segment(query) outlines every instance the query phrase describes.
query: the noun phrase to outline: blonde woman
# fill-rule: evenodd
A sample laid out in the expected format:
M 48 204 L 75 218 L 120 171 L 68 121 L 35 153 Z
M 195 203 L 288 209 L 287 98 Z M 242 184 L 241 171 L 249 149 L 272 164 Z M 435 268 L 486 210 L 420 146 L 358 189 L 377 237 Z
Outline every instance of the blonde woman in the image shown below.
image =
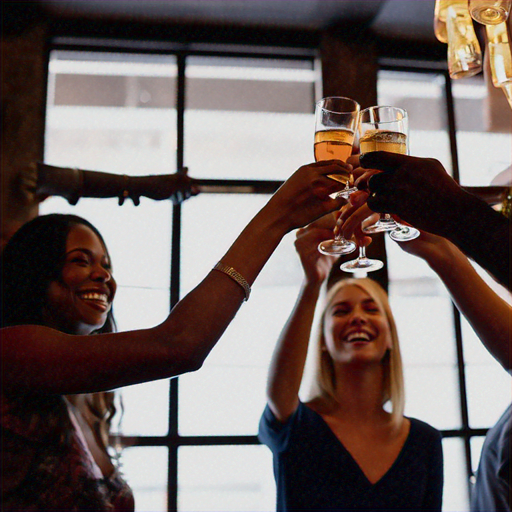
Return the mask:
M 296 245 L 304 271 L 304 281 L 295 307 L 279 339 L 271 362 L 267 390 L 268 404 L 261 419 L 259 437 L 273 452 L 277 494 L 277 511 L 303 510 L 328 511 L 363 510 L 442 510 L 443 464 L 440 432 L 418 419 L 404 417 L 404 390 L 402 368 L 397 332 L 386 294 L 378 284 L 369 279 L 347 279 L 335 283 L 327 293 L 320 321 L 319 336 L 313 347 L 317 362 L 314 374 L 311 398 L 306 403 L 300 400 L 299 395 L 314 315 L 322 284 L 332 266 L 333 258 L 321 255 L 315 247 L 332 232 L 332 225 L 326 231 L 320 223 L 298 231 Z

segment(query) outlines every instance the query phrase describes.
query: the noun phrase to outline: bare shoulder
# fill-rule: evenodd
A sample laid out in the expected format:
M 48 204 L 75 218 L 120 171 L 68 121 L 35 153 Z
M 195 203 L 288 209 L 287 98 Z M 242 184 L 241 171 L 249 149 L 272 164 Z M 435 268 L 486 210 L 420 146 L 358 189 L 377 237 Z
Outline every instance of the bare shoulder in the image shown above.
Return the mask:
M 48 327 L 37 325 L 18 325 L 14 326 L 9 326 L 0 329 L 0 337 L 2 344 L 8 345 L 15 341 L 18 345 L 19 350 L 19 343 L 24 340 L 28 342 L 31 341 L 36 341 L 43 338 L 62 337 L 66 335 L 54 329 Z
M 316 397 L 311 400 L 305 403 L 305 405 L 318 414 L 322 416 L 332 414 L 332 407 L 326 400 L 321 397 Z

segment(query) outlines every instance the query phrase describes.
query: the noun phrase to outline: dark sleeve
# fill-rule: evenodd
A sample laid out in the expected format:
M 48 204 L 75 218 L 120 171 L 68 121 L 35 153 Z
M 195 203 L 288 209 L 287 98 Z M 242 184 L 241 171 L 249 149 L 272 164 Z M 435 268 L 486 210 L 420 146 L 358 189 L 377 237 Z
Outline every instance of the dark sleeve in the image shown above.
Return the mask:
M 510 415 L 510 409 L 508 412 L 508 420 L 500 436 L 498 456 L 498 465 L 497 474 L 500 479 L 507 484 L 510 492 L 511 472 L 511 448 L 512 426 L 512 419 Z M 511 496 L 509 491 L 508 499 L 510 500 Z
M 259 427 L 258 437 L 261 442 L 269 447 L 272 452 L 275 453 L 281 452 L 286 450 L 292 429 L 293 425 L 301 407 L 303 407 L 301 403 L 299 403 L 299 407 L 286 422 L 282 423 L 277 419 L 267 404 L 260 420 Z
M 428 472 L 428 478 L 426 498 L 423 508 L 426 511 L 441 511 L 442 507 L 443 488 L 444 480 L 442 442 L 440 433 L 436 431 L 429 451 L 430 457 Z

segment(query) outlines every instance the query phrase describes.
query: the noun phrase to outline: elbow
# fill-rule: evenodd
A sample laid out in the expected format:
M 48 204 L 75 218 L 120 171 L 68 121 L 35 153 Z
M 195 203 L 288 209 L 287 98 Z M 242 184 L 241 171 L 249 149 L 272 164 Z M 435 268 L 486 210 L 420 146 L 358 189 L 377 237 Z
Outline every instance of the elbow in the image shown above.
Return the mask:
M 186 368 L 183 373 L 195 372 L 201 368 L 207 356 L 201 357 L 197 355 L 193 355 L 187 360 L 186 364 Z
M 182 355 L 180 359 L 179 370 L 179 374 L 189 373 L 194 372 L 202 368 L 203 365 L 209 352 L 188 351 L 187 353 Z

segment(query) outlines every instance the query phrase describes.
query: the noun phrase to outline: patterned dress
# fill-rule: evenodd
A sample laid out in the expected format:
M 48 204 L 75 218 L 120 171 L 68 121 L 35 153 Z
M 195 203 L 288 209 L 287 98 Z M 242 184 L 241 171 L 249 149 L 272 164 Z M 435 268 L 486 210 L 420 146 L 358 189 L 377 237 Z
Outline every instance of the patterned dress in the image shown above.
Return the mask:
M 67 407 L 65 399 L 59 395 L 54 396 L 30 394 L 9 395 L 1 394 L 0 417 L 2 452 L 2 486 L 1 511 L 37 511 L 96 511 L 130 512 L 134 510 L 133 496 L 129 487 L 119 474 L 115 473 L 109 478 L 104 478 L 93 458 L 76 419 Z

